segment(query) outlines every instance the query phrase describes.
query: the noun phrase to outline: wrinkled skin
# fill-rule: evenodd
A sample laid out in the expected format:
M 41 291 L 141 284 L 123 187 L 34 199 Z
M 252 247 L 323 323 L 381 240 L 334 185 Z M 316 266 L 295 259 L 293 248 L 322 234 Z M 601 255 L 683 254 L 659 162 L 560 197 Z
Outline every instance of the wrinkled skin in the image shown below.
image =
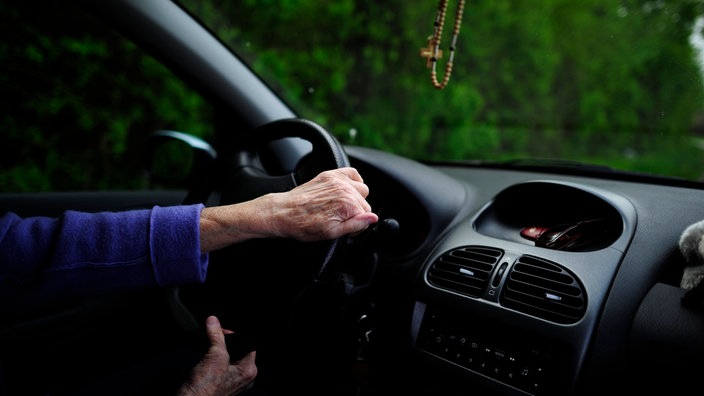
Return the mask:
M 206 252 L 222 248 L 235 243 L 255 238 L 289 238 L 305 242 L 335 239 L 345 235 L 359 233 L 378 220 L 378 216 L 374 213 L 366 199 L 369 189 L 356 169 L 347 167 L 322 172 L 311 180 L 287 192 L 267 194 L 249 201 L 228 205 L 205 208 L 201 215 L 201 252 Z
M 201 361 L 191 371 L 190 378 L 179 390 L 178 396 L 215 396 L 236 395 L 250 389 L 258 372 L 255 363 L 256 351 L 250 352 L 237 362 L 231 363 L 225 341 L 225 334 L 232 332 L 222 328 L 218 319 L 214 316 L 209 316 L 206 321 L 206 332 L 211 345 L 208 351 Z

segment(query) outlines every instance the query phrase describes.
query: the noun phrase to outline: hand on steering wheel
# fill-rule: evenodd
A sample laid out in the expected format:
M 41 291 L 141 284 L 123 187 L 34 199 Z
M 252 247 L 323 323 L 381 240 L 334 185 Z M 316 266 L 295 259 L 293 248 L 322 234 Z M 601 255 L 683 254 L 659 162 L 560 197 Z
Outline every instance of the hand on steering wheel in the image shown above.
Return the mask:
M 337 140 L 318 124 L 304 119 L 294 118 L 274 121 L 254 129 L 228 152 L 218 153 L 219 171 L 225 169 L 219 184 L 222 205 L 252 200 L 265 194 L 288 191 L 311 180 L 323 171 L 351 166 L 349 160 L 344 150 Z M 310 262 L 318 267 L 314 274 L 315 280 L 320 279 L 328 270 L 328 265 L 338 246 L 337 239 L 303 244 L 290 245 L 293 241 L 278 240 L 256 241 L 254 252 L 258 255 L 254 260 L 264 260 L 260 253 L 267 255 L 276 254 L 285 251 L 303 255 L 307 263 L 298 270 L 303 271 Z M 233 282 L 252 277 L 261 279 L 262 264 L 253 263 L 254 269 L 242 269 L 246 274 L 240 274 L 234 280 L 229 271 L 231 261 L 247 261 L 252 259 L 244 256 L 238 249 L 233 256 L 227 250 L 211 256 L 208 284 L 203 287 L 198 287 L 197 293 L 207 293 L 206 299 L 210 299 L 219 304 L 233 286 Z M 289 172 L 273 171 L 265 163 L 262 156 L 271 142 L 286 138 L 300 138 L 312 144 L 312 151 L 299 160 L 294 170 Z M 209 312 L 193 315 L 192 307 L 182 301 L 180 289 L 174 289 L 171 295 L 170 302 L 184 326 L 200 332 L 202 325 L 202 318 L 195 316 L 206 316 Z M 277 277 L 291 277 L 290 271 L 297 265 L 290 269 L 269 270 L 276 271 Z M 296 283 L 292 277 L 286 288 Z M 260 244 L 264 244 L 265 252 L 258 250 Z M 206 196 L 209 194 L 200 193 L 195 196 Z M 211 309 L 208 302 L 205 309 Z M 295 259 L 295 255 L 286 257 Z

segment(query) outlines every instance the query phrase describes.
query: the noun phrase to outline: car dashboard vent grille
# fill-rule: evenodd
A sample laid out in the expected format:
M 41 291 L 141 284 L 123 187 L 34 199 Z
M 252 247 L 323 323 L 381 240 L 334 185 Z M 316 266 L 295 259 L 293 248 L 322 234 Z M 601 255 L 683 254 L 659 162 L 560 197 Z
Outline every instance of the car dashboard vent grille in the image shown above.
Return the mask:
M 435 261 L 428 271 L 427 278 L 432 285 L 472 297 L 479 297 L 484 293 L 493 269 L 503 254 L 502 250 L 478 246 L 470 246 L 452 250 L 444 254 Z
M 542 259 L 530 256 L 523 256 L 518 259 L 509 273 L 500 301 L 503 306 L 561 324 L 569 324 L 574 323 L 581 319 L 586 310 L 586 300 L 585 291 L 574 275 L 559 265 Z

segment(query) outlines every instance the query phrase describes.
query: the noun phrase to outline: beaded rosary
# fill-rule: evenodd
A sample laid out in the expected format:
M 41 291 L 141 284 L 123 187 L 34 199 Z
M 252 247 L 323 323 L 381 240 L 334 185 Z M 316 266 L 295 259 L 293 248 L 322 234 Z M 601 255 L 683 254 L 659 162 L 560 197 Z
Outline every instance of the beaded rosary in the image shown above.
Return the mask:
M 438 59 L 442 57 L 442 50 L 440 50 L 440 46 L 447 8 L 447 0 L 440 0 L 438 6 L 434 26 L 434 32 L 428 39 L 428 47 L 421 49 L 420 56 L 426 58 L 426 67 L 431 68 L 431 78 L 433 86 L 438 89 L 442 89 L 448 84 L 452 71 L 455 49 L 461 23 L 465 0 L 458 0 L 457 11 L 451 44 L 449 47 L 449 57 L 445 67 L 445 72 L 442 82 L 439 82 L 437 78 L 436 66 Z

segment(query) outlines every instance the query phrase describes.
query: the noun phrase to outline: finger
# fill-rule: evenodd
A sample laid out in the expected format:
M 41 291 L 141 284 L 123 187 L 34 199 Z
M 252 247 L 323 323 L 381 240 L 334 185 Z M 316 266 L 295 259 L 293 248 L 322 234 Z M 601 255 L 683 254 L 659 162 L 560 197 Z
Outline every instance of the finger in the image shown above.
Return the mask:
M 244 355 L 242 358 L 237 361 L 235 365 L 240 366 L 250 366 L 255 365 L 256 355 L 256 351 L 253 350 Z
M 350 183 L 358 192 L 362 197 L 366 198 L 368 195 L 370 190 L 368 185 L 360 181 L 351 181 Z
M 354 212 L 359 212 L 357 213 L 351 213 L 351 217 L 361 214 L 369 212 L 373 211 L 372 210 L 371 205 L 363 198 L 361 198 L 357 200 L 357 204 L 360 210 Z
M 378 215 L 372 212 L 368 212 L 364 213 L 361 213 L 350 218 L 346 220 L 340 224 L 340 232 L 344 235 L 353 235 L 359 233 L 367 228 L 372 224 L 378 222 Z
M 209 316 L 206 320 L 206 333 L 211 345 L 213 346 L 226 347 L 224 333 L 218 318 L 214 316 Z
M 345 176 L 354 181 L 361 182 L 363 182 L 363 179 L 361 175 L 357 170 L 356 168 L 350 167 L 342 167 L 344 168 L 339 168 L 337 171 L 341 173 Z
M 367 212 L 371 211 L 371 205 L 366 199 L 369 194 L 369 189 L 367 185 L 362 183 L 352 182 L 353 186 L 356 190 L 356 193 L 351 193 L 353 194 L 349 197 L 354 200 L 354 204 L 360 208 L 363 212 Z

